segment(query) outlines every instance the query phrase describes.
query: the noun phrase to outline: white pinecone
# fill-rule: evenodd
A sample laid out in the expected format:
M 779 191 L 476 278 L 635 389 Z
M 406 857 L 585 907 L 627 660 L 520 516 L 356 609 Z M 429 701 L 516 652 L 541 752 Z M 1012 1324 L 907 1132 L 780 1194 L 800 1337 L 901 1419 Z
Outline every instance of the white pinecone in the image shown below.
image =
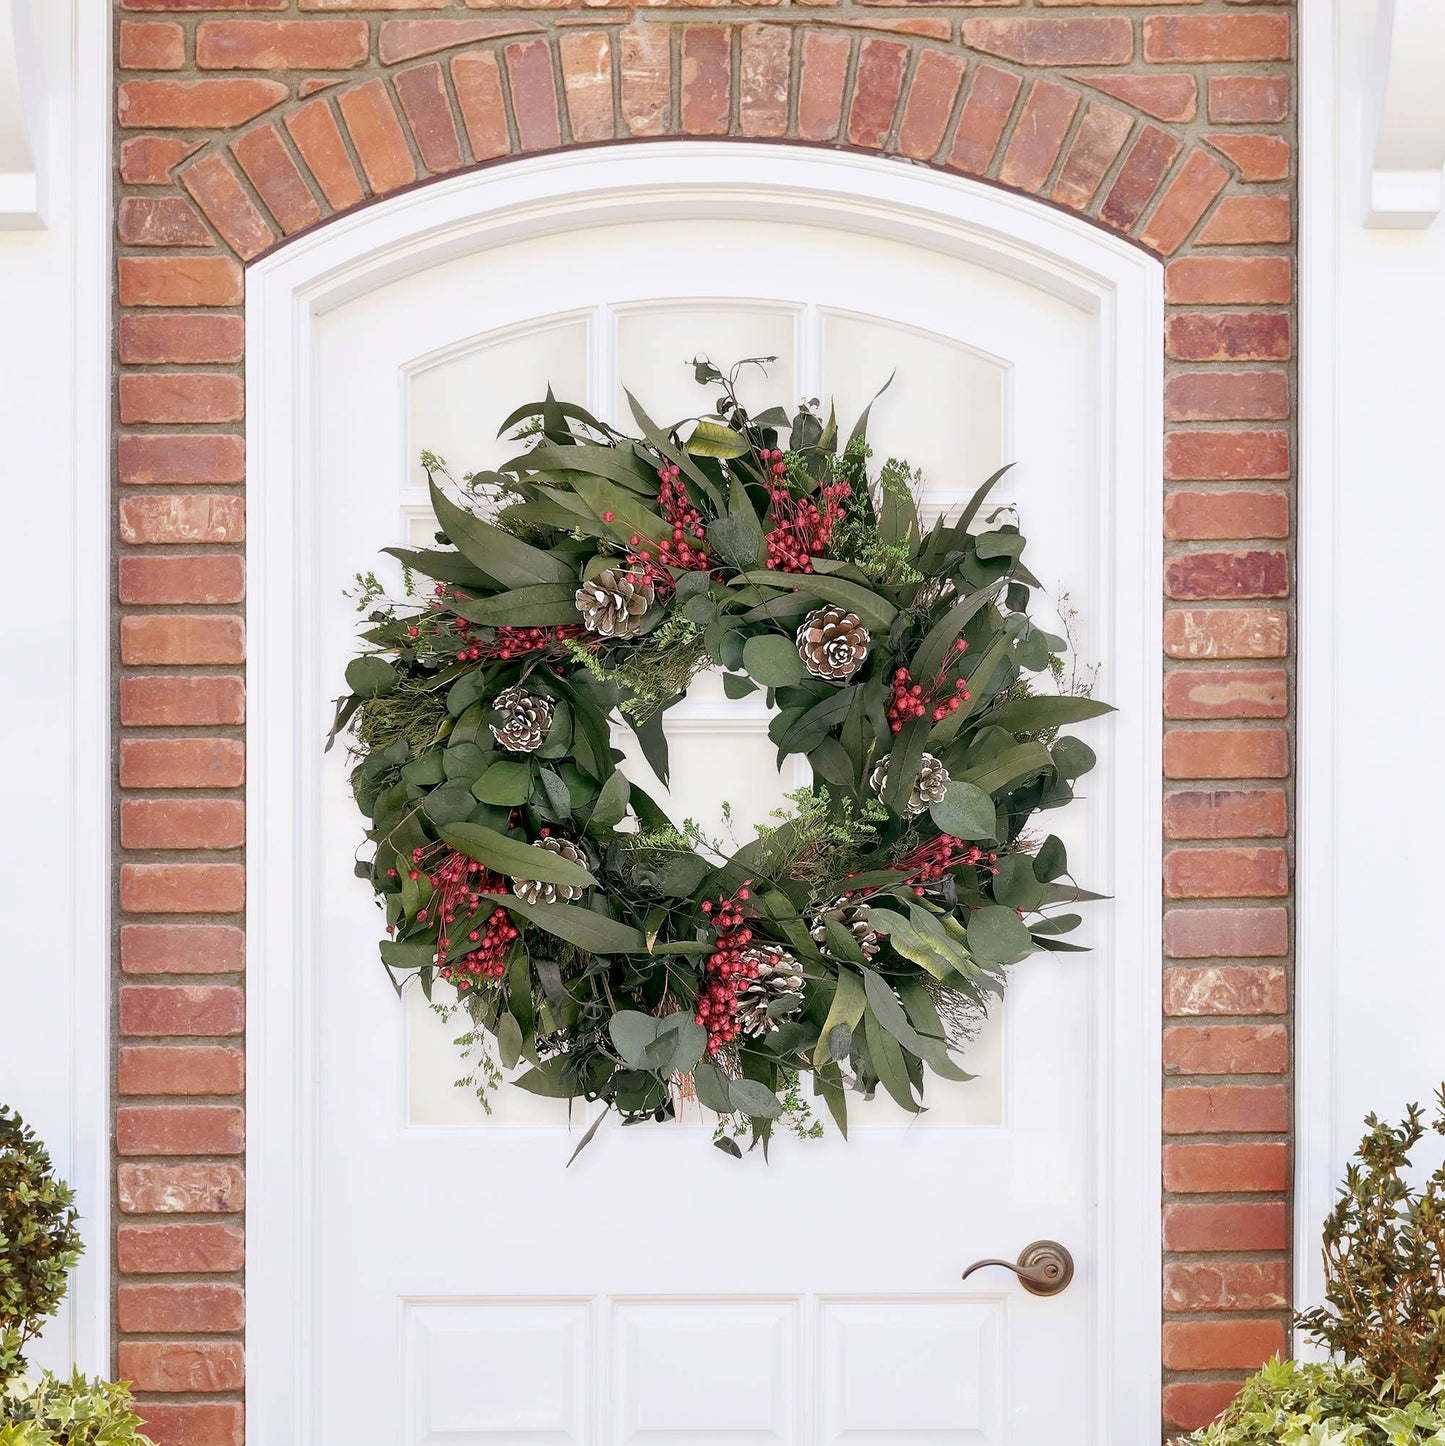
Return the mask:
M 769 1005 L 778 999 L 791 998 L 796 1006 L 801 1004 L 803 977 L 797 960 L 779 948 L 759 947 L 744 951 L 741 956 L 743 962 L 757 965 L 757 975 L 738 996 L 736 1022 L 741 1033 L 759 1038 L 779 1028 L 779 1017 L 769 1013 Z
M 626 638 L 635 635 L 642 626 L 643 619 L 655 596 L 653 584 L 640 574 L 609 568 L 601 571 L 580 586 L 575 593 L 575 605 L 582 614 L 587 630 L 605 637 Z
M 810 930 L 811 937 L 819 944 L 824 952 L 828 952 L 828 936 L 826 924 L 831 921 L 850 933 L 866 960 L 875 957 L 880 949 L 879 936 L 871 924 L 866 908 L 856 905 L 837 905 L 821 912 L 816 918 Z
M 513 753 L 530 753 L 541 747 L 548 737 L 553 723 L 554 707 L 552 700 L 519 687 L 512 687 L 500 693 L 492 704 L 503 716 L 501 724 L 491 726 L 491 732 L 503 748 Z
M 945 796 L 951 779 L 946 766 L 932 754 L 924 753 L 917 778 L 906 802 L 906 812 L 910 815 L 921 814 Z M 871 789 L 881 798 L 886 784 L 890 759 L 885 757 L 873 770 L 869 780 Z
M 525 902 L 547 904 L 570 901 L 580 897 L 584 891 L 582 886 L 520 878 L 513 876 L 512 887 L 514 894 Z M 557 855 L 586 868 L 586 860 L 580 848 L 570 840 L 550 836 L 533 842 L 532 846 Z

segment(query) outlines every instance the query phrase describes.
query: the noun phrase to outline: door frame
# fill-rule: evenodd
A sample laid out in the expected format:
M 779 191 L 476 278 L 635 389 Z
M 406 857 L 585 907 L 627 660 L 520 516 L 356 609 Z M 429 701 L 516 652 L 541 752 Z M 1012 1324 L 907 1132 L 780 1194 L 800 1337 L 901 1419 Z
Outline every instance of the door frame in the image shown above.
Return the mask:
M 1123 708 L 1115 721 L 1116 787 L 1104 803 L 1139 825 L 1113 829 L 1116 876 L 1157 879 L 1161 804 L 1163 267 L 1143 249 L 1068 213 L 980 182 L 875 156 L 794 145 L 670 140 L 565 150 L 481 167 L 348 213 L 270 253 L 247 271 L 247 373 L 249 701 L 247 710 L 248 990 L 248 1441 L 293 1446 L 312 1439 L 303 1387 L 310 1374 L 309 1177 L 312 1078 L 310 981 L 289 962 L 314 958 L 309 844 L 320 780 L 320 742 L 299 725 L 300 706 L 318 665 L 301 598 L 315 519 L 312 324 L 317 316 L 389 281 L 472 251 L 537 235 L 655 217 L 724 217 L 767 205 L 772 216 L 941 250 L 1008 274 L 1093 310 L 1099 319 L 1098 475 L 1114 479 L 1110 520 L 1125 566 L 1113 575 L 1113 659 Z M 1100 1101 L 1096 1254 L 1099 1270 L 1093 1368 L 1099 1373 L 1097 1440 L 1140 1443 L 1157 1438 L 1160 1386 L 1161 909 L 1152 885 L 1115 908 L 1116 950 L 1103 984 L 1094 1050 Z

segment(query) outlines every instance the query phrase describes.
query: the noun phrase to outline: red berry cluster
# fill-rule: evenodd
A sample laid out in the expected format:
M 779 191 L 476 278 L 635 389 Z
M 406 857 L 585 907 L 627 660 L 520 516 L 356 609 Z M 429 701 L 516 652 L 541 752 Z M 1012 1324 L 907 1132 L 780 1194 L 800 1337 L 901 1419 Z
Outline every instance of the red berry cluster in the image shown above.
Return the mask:
M 699 906 L 709 918 L 715 934 L 714 946 L 706 961 L 707 979 L 697 999 L 695 1022 L 707 1028 L 709 1053 L 716 1053 L 739 1033 L 735 1020 L 738 996 L 758 974 L 758 963 L 744 958 L 753 937 L 741 906 L 749 900 L 752 880 L 748 878 L 732 899 L 720 898 L 716 904 L 706 900 Z
M 933 722 L 937 723 L 972 697 L 963 677 L 948 677 L 960 664 L 968 643 L 960 637 L 955 642 L 945 665 L 935 677 L 925 684 L 914 682 L 908 669 L 901 666 L 894 673 L 888 701 L 887 714 L 892 732 L 899 733 L 905 722 L 929 714 Z
M 844 515 L 846 498 L 851 496 L 851 485 L 841 481 L 832 482 L 820 488 L 815 496 L 796 497 L 786 484 L 787 466 L 780 449 L 760 449 L 758 456 L 764 469 L 773 479 L 769 487 L 774 525 L 766 534 L 767 565 L 772 570 L 807 573 L 813 572 L 813 559 L 826 551 L 835 528 Z
M 927 891 L 926 886 L 960 866 L 993 865 L 998 855 L 946 834 L 940 834 L 915 848 L 889 866 L 903 873 L 902 884 L 911 884 L 915 897 L 923 897 Z M 843 902 L 855 898 L 866 898 L 882 885 L 873 885 L 842 895 Z
M 418 869 L 430 858 L 431 864 L 426 876 L 436 892 L 435 903 L 439 926 L 438 959 L 443 961 L 453 942 L 449 932 L 460 916 L 463 923 L 481 907 L 482 896 L 507 893 L 507 881 L 501 876 L 490 874 L 482 864 L 458 852 L 433 843 L 429 848 L 413 850 L 413 878 L 418 878 Z M 494 908 L 484 922 L 479 920 L 466 933 L 470 947 L 462 958 L 439 969 L 442 979 L 453 980 L 462 993 L 479 979 L 499 979 L 505 972 L 507 951 L 519 933 L 506 909 Z M 418 911 L 418 922 L 426 922 L 428 910 Z
M 453 655 L 457 661 L 508 660 L 543 654 L 562 659 L 567 654 L 566 643 L 570 640 L 583 637 L 586 631 L 581 624 L 544 627 L 495 627 L 490 638 L 478 637 L 473 631 L 475 625 L 465 617 L 435 618 L 435 624 L 425 629 L 437 651 Z M 444 584 L 438 584 L 430 604 L 433 609 L 442 609 L 448 600 L 466 601 L 466 594 Z M 406 628 L 410 639 L 420 639 L 427 619 Z
M 666 598 L 676 589 L 672 571 L 700 571 L 710 569 L 714 564 L 703 543 L 705 529 L 700 513 L 692 503 L 678 465 L 670 464 L 658 469 L 659 486 L 658 503 L 664 517 L 670 525 L 670 533 L 654 544 L 636 533 L 629 537 L 628 567 L 651 583 L 657 597 Z M 603 521 L 613 522 L 613 513 L 603 513 Z

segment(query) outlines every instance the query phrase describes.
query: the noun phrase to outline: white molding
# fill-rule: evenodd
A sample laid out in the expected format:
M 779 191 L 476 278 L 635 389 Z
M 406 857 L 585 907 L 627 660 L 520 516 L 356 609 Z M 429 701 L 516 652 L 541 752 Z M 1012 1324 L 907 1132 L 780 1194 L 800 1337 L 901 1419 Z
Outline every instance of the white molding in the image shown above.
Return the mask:
M 1323 1220 L 1333 1202 L 1336 1173 L 1342 1164 L 1337 1147 L 1336 958 L 1338 878 L 1337 781 L 1341 774 L 1337 735 L 1339 565 L 1337 547 L 1339 408 L 1337 367 L 1340 123 L 1338 0 L 1301 7 L 1299 404 L 1298 443 L 1297 749 L 1294 1178 L 1294 1304 L 1302 1309 L 1320 1302 L 1324 1282 L 1318 1245 Z
M 1445 83 L 1445 5 L 1439 0 L 1380 0 L 1377 37 L 1365 107 L 1365 154 L 1368 170 L 1365 180 L 1365 224 L 1370 227 L 1410 229 L 1428 227 L 1445 205 Z M 1301 7 L 1301 25 L 1308 23 L 1307 12 L 1311 7 Z M 1301 68 L 1302 86 L 1308 83 Z
M 36 229 L 44 226 L 45 137 L 44 96 L 41 86 L 43 71 L 30 33 L 29 0 L 0 0 L 0 229 Z
M 1130 825 L 1112 829 L 1118 877 L 1157 877 L 1162 739 L 1156 704 L 1162 683 L 1159 603 L 1162 566 L 1162 268 L 1145 252 L 1069 214 L 961 177 L 849 153 L 761 144 L 661 141 L 640 146 L 557 152 L 439 181 L 338 219 L 264 257 L 248 272 L 247 397 L 249 474 L 248 928 L 248 1440 L 266 1446 L 299 1446 L 318 1437 L 305 1405 L 310 1353 L 308 1172 L 312 1069 L 307 962 L 319 957 L 305 876 L 320 767 L 319 743 L 296 719 L 316 667 L 300 601 L 308 574 L 315 447 L 309 395 L 313 318 L 353 297 L 454 256 L 537 235 L 655 217 L 724 219 L 765 206 L 770 217 L 889 238 L 976 262 L 1097 312 L 1102 377 L 1097 475 L 1113 483 L 1118 565 L 1110 578 L 1121 696 L 1145 702 L 1113 720 L 1118 776 L 1111 804 Z M 1116 906 L 1115 945 L 1107 962 L 1095 1059 L 1100 1072 L 1099 1180 L 1108 1208 L 1098 1211 L 1097 1418 L 1086 1426 L 1095 1442 L 1142 1442 L 1157 1437 L 1160 1393 L 1160 919 L 1157 894 L 1145 887 L 1137 907 Z

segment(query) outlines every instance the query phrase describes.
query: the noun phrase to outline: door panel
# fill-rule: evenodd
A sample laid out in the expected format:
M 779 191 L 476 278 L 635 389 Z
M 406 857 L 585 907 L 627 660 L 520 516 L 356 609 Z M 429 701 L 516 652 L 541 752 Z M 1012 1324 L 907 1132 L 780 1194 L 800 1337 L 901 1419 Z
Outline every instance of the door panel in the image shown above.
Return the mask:
M 979 1079 L 945 1089 L 929 1080 L 930 1113 L 916 1123 L 884 1100 L 857 1106 L 851 1141 L 777 1139 L 771 1161 L 733 1162 L 706 1144 L 711 1123 L 694 1108 L 677 1128 L 608 1129 L 566 1170 L 583 1113 L 501 1089 L 490 1114 L 449 1084 L 460 1072 L 443 1025 L 415 997 L 399 1004 L 376 963 L 377 914 L 347 866 L 360 828 L 338 760 L 328 775 L 320 828 L 325 956 L 316 960 L 317 1108 L 315 1295 L 332 1348 L 317 1351 L 321 1443 L 535 1443 L 781 1442 L 791 1446 L 984 1443 L 1088 1442 L 1096 1302 L 1091 1242 L 1096 1208 L 1095 995 L 1110 953 L 1107 911 L 1090 919 L 1094 955 L 1038 956 L 1015 969 L 1006 1006 L 984 1029 L 967 1060 Z M 898 376 L 874 410 L 875 461 L 894 453 L 924 465 L 929 499 L 948 508 L 1006 458 L 1036 572 L 1085 607 L 1075 641 L 1109 697 L 1110 591 L 1104 584 L 1095 314 L 994 271 L 928 250 L 784 224 L 653 223 L 532 241 L 400 279 L 319 318 L 316 381 L 324 526 L 318 530 L 319 647 L 342 669 L 356 620 L 339 591 L 386 544 L 430 531 L 412 457 L 427 445 L 464 473 L 509 455 L 492 437 L 505 413 L 553 385 L 622 425 L 620 386 L 631 385 L 659 423 L 704 410 L 710 400 L 681 362 L 776 353 L 768 400 L 837 395 L 843 428 L 896 365 Z M 797 779 L 778 777 L 762 714 L 700 682 L 671 727 L 679 811 L 714 827 L 722 800 L 732 803 L 740 843 Z M 963 1266 L 1047 1235 L 1075 1249 L 1079 1273 L 1066 1295 L 1036 1300 L 999 1275 L 956 1285 Z M 1080 857 L 1104 860 L 1108 809 L 1089 800 L 1057 829 Z M 1107 758 L 1090 792 L 1109 798 Z M 1038 1363 L 1047 1361 L 1051 1390 L 1036 1389 Z

